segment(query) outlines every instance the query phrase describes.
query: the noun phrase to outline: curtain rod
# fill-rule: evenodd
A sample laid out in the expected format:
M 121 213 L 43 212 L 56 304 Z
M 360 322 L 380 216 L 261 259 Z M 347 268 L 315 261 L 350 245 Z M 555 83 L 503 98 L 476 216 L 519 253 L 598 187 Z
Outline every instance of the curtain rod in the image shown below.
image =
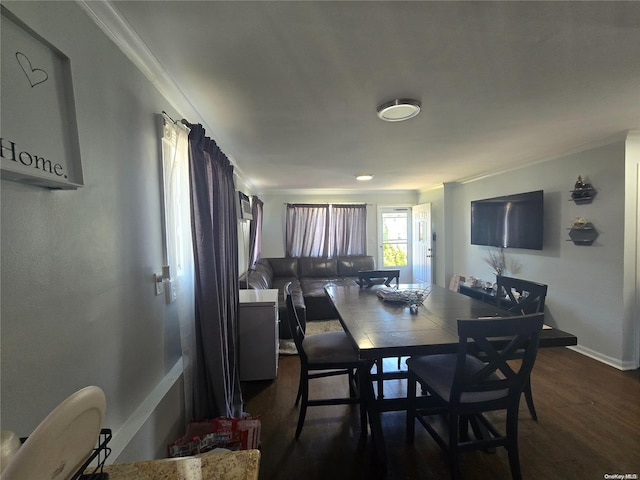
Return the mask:
M 167 112 L 163 110 L 162 112 L 163 116 L 174 124 L 180 126 L 182 126 L 188 128 L 192 128 L 192 124 L 186 120 L 181 118 L 180 122 L 177 121 L 172 118 Z
M 358 202 L 348 202 L 326 203 L 312 203 L 284 202 L 283 205 L 308 205 L 312 206 L 335 205 L 352 205 L 356 206 L 361 205 L 370 206 L 374 206 L 375 204 L 366 203 Z

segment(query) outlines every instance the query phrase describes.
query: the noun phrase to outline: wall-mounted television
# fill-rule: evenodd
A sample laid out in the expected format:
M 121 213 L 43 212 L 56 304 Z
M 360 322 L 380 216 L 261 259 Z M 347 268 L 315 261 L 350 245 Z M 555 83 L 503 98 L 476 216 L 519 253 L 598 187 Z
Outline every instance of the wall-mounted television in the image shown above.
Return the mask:
M 542 250 L 543 246 L 543 190 L 472 201 L 471 206 L 471 244 L 510 248 Z

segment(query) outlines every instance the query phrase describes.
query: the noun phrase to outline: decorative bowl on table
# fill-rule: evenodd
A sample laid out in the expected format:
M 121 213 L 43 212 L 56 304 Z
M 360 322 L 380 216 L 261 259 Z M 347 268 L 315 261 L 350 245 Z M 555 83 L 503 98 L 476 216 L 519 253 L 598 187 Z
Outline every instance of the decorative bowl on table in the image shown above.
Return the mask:
M 402 289 L 402 290 L 391 288 L 382 288 L 378 290 L 377 295 L 384 301 L 394 303 L 402 303 L 411 307 L 412 308 L 420 306 L 431 292 L 430 286 L 423 289 L 420 288 L 416 289 Z

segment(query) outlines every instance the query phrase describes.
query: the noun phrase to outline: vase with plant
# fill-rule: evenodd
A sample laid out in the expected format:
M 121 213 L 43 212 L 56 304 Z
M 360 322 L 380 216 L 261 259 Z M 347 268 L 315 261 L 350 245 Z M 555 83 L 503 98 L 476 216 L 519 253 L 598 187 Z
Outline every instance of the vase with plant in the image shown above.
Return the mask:
M 498 250 L 490 250 L 485 258 L 485 262 L 492 268 L 496 276 L 501 276 L 505 273 L 506 269 L 506 259 L 503 247 Z

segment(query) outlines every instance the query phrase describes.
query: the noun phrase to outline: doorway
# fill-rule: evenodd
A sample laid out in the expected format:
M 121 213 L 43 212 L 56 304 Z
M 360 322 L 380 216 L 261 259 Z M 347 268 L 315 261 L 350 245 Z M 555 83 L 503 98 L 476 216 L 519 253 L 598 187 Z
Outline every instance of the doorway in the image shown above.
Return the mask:
M 413 227 L 413 281 L 416 283 L 433 283 L 433 251 L 432 240 L 431 217 L 431 203 L 415 205 L 412 209 Z
M 413 279 L 412 262 L 412 224 L 411 207 L 389 207 L 378 207 L 378 242 L 379 248 L 377 266 L 381 269 L 391 268 L 400 270 L 400 283 L 412 283 Z

